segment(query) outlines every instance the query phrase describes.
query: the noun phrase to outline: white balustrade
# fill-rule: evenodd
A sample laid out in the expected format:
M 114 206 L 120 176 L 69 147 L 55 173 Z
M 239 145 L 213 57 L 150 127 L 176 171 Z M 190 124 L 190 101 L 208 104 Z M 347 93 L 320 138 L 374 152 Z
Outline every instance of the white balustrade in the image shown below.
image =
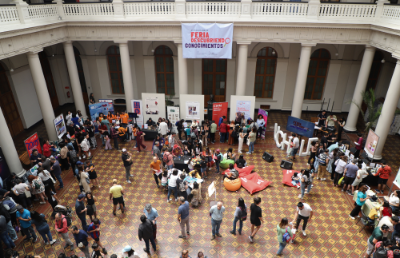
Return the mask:
M 1 7 L 0 10 L 0 24 L 4 25 L 5 24 L 14 23 L 18 23 L 19 21 L 19 19 L 17 9 L 15 6 L 11 6 L 7 7 Z
M 375 17 L 376 8 L 376 4 L 320 4 L 320 10 L 319 17 L 323 17 L 336 18 L 338 17 L 343 18 L 371 18 Z
M 212 15 L 216 17 L 221 16 L 239 16 L 241 12 L 241 3 L 239 2 L 186 2 L 186 12 L 187 16 L 193 15 L 194 16 L 199 16 L 197 15 L 205 16 Z
M 126 16 L 131 16 L 152 15 L 174 15 L 175 13 L 175 3 L 173 2 L 140 2 L 136 3 L 124 3 L 124 12 Z
M 28 8 L 29 16 L 31 20 L 42 19 L 58 17 L 57 6 L 52 4 L 48 4 L 46 5 L 29 5 Z
M 110 16 L 114 15 L 113 3 L 91 3 L 89 4 L 81 3 L 79 4 L 64 4 L 63 7 L 64 12 L 66 17 L 71 16 Z
M 400 19 L 400 6 L 397 6 L 385 5 L 383 11 L 382 17 L 381 18 L 387 19 L 391 19 L 399 21 Z
M 252 7 L 252 16 L 307 16 L 308 7 L 308 3 L 300 3 L 268 2 L 253 2 Z

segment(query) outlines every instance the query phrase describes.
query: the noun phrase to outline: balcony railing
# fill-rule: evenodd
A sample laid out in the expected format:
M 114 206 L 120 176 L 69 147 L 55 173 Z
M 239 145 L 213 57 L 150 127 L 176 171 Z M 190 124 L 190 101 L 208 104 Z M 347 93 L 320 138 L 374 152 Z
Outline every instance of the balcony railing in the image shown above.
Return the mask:
M 0 6 L 0 31 L 15 29 L 15 24 L 23 24 L 38 21 L 42 22 L 47 20 L 52 21 L 56 20 L 69 21 L 108 21 L 118 18 L 118 20 L 139 21 L 147 18 L 156 21 L 216 21 L 220 20 L 229 21 L 249 21 L 253 19 L 257 21 L 283 21 L 287 20 L 299 22 L 308 22 L 322 20 L 337 23 L 371 24 L 377 22 L 383 24 L 393 24 L 400 25 L 400 6 L 377 4 L 367 4 L 321 3 L 312 1 L 308 3 L 300 2 L 253 2 L 246 0 L 239 2 L 186 2 L 182 0 L 175 0 L 175 2 L 124 2 L 117 0 L 111 3 L 89 3 L 63 4 L 60 0 L 56 0 L 58 4 L 40 5 L 28 5 L 20 0 L 15 6 Z M 14 25 L 9 27 L 3 25 Z

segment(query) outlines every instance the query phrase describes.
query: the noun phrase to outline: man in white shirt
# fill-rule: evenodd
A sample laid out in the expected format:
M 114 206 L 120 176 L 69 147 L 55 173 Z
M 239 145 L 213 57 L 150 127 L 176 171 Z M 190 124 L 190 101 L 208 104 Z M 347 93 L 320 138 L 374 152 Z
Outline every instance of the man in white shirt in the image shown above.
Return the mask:
M 308 204 L 300 202 L 297 204 L 297 208 L 293 222 L 296 221 L 296 232 L 302 219 L 303 221 L 303 228 L 302 232 L 304 236 L 306 236 L 306 232 L 305 232 L 308 221 L 312 222 L 311 221 L 311 219 L 313 215 L 313 212 L 311 208 Z
M 291 155 L 293 160 L 295 160 L 295 157 L 299 148 L 299 139 L 295 133 L 292 133 L 293 138 L 292 143 L 291 142 L 292 148 Z
M 165 121 L 164 119 L 159 125 L 159 131 L 162 136 L 165 137 L 166 134 L 167 136 L 168 130 L 168 126 L 166 122 Z

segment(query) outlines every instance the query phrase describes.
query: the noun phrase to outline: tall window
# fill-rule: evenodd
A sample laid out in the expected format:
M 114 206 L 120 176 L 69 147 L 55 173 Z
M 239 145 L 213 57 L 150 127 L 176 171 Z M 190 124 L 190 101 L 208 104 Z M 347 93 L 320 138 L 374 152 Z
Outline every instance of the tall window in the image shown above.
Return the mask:
M 381 51 L 376 51 L 374 55 L 374 57 L 370 72 L 368 79 L 366 90 L 369 90 L 370 88 L 375 89 L 379 76 L 381 70 L 382 64 L 383 55 Z
M 73 47 L 74 51 L 77 68 L 80 82 L 81 88 L 82 91 L 85 104 L 88 104 L 88 98 L 86 84 L 83 68 L 82 61 L 79 50 L 75 47 Z
M 324 87 L 326 80 L 330 59 L 330 53 L 325 49 L 319 49 L 314 52 L 311 56 L 308 73 L 306 84 L 306 88 L 305 92 L 304 99 L 313 100 L 320 100 L 322 97 Z
M 50 97 L 53 109 L 55 109 L 59 107 L 59 105 L 58 98 L 52 74 L 51 67 L 46 54 L 44 51 L 43 51 L 39 53 L 39 57 L 41 64 L 46 83 L 47 87 Z
M 261 98 L 272 98 L 273 96 L 274 81 L 276 69 L 277 57 L 276 51 L 272 48 L 268 47 L 265 47 L 258 52 L 257 57 L 257 61 L 255 78 L 255 82 L 254 95 Z
M 226 83 L 227 59 L 203 59 L 203 64 L 202 81 L 205 106 L 210 99 L 211 95 L 213 95 L 216 102 L 221 102 L 225 101 Z
M 157 93 L 164 93 L 167 95 L 175 95 L 174 88 L 174 78 L 173 55 L 172 50 L 168 47 L 163 45 L 155 48 L 155 63 L 156 73 Z
M 120 56 L 119 47 L 115 46 L 110 46 L 107 50 L 107 58 L 108 62 L 110 79 L 112 91 L 113 94 L 124 94 L 124 88 L 122 74 L 121 61 Z

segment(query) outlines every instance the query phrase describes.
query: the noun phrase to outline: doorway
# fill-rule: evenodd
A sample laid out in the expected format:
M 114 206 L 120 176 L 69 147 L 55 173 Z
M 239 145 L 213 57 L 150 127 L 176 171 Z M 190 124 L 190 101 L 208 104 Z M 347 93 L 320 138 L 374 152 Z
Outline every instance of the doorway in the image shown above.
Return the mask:
M 10 132 L 13 137 L 17 135 L 24 130 L 22 122 L 17 108 L 11 88 L 8 79 L 5 68 L 0 63 L 0 107 L 1 107 L 7 124 Z
M 224 102 L 226 93 L 226 82 L 227 60 L 225 59 L 202 59 L 202 92 L 204 96 L 204 101 L 205 101 L 204 105 L 207 106 L 207 103 L 210 99 L 212 94 L 214 97 L 214 102 Z
M 39 53 L 39 57 L 41 64 L 46 83 L 50 98 L 53 109 L 53 110 L 59 107 L 58 97 L 57 95 L 50 65 L 47 57 L 44 51 L 43 51 Z

